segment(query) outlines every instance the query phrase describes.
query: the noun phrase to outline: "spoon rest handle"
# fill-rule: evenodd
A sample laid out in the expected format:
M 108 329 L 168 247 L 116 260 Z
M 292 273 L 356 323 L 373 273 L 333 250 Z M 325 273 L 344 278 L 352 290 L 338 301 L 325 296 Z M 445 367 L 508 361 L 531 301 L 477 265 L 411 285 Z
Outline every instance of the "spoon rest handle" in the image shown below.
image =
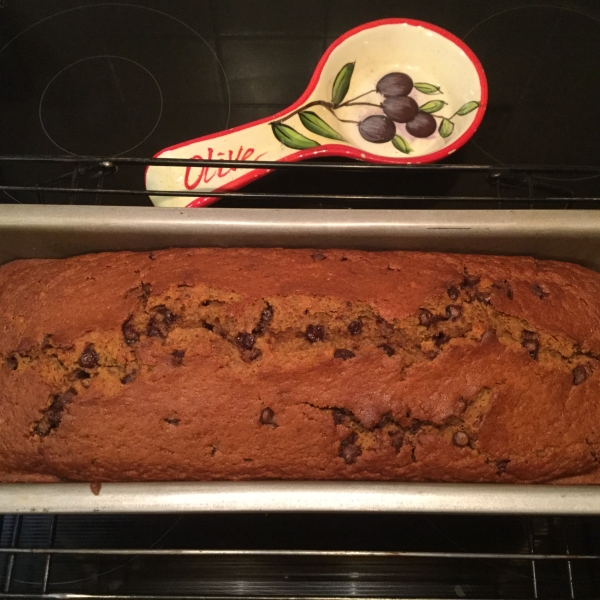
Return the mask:
M 274 133 L 275 128 L 280 136 L 286 134 L 285 125 L 278 124 L 274 125 L 267 120 L 249 124 L 240 128 L 223 132 L 174 146 L 161 152 L 156 158 L 202 159 L 207 160 L 238 160 L 253 163 L 260 161 L 284 161 L 297 160 L 323 152 L 323 147 L 297 139 L 290 142 L 296 145 L 305 145 L 306 148 L 290 147 L 283 144 Z M 247 168 L 234 168 L 205 166 L 191 167 L 172 167 L 150 166 L 146 172 L 146 186 L 149 191 L 153 202 L 158 206 L 181 206 L 200 207 L 209 205 L 219 199 L 208 195 L 213 191 L 234 190 L 268 173 L 273 169 L 261 169 L 254 166 Z M 152 196 L 151 189 L 158 190 L 176 190 L 194 191 L 198 193 L 198 197 L 186 196 Z

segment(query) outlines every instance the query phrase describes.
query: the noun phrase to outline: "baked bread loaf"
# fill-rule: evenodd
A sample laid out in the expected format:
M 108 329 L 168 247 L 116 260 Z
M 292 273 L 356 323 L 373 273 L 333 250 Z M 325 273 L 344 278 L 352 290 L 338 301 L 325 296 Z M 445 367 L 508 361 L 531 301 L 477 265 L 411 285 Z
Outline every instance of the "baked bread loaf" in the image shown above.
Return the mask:
M 177 249 L 146 253 L 103 253 L 66 259 L 17 261 L 0 267 L 0 480 L 5 482 L 254 479 L 348 479 L 467 482 L 600 482 L 597 453 L 600 447 L 600 275 L 576 265 L 525 258 L 424 253 L 259 249 Z

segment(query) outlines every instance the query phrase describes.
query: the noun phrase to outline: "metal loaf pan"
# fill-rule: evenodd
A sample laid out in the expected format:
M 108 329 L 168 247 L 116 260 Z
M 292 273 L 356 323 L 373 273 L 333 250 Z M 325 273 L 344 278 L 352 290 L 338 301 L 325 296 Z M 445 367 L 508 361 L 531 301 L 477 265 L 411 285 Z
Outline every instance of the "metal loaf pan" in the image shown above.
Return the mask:
M 522 254 L 575 262 L 600 271 L 600 212 L 527 210 L 517 211 L 452 211 L 276 210 L 212 209 L 198 210 L 125 207 L 22 206 L 0 205 L 0 264 L 19 258 L 64 257 L 89 252 L 125 250 L 149 250 L 177 246 L 206 246 L 337 247 L 373 250 L 394 249 L 495 254 Z M 98 496 L 85 484 L 0 484 L 0 514 L 41 511 L 66 513 L 89 512 L 264 511 L 366 511 L 551 514 L 600 514 L 600 488 L 589 486 L 529 486 L 489 484 L 424 484 L 381 482 L 230 482 L 103 484 Z

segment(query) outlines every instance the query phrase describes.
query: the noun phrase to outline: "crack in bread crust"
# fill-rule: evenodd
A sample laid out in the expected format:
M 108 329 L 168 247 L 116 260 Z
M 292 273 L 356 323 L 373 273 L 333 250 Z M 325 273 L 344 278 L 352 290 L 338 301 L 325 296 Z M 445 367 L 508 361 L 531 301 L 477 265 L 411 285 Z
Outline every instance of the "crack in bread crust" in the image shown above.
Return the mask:
M 260 367 L 263 345 L 268 343 L 274 352 L 301 354 L 317 343 L 331 348 L 332 356 L 349 360 L 369 349 L 380 348 L 385 355 L 390 348 L 403 365 L 397 377 L 402 378 L 414 364 L 434 360 L 446 350 L 461 341 L 478 342 L 492 331 L 505 346 L 528 349 L 527 335 L 535 339 L 536 351 L 530 354 L 534 360 L 570 372 L 583 381 L 597 368 L 598 357 L 590 352 L 583 352 L 574 342 L 538 331 L 525 321 L 502 313 L 492 308 L 487 299 L 491 287 L 498 287 L 497 282 L 485 288 L 476 278 L 466 276 L 461 286 L 449 286 L 449 299 L 437 298 L 425 303 L 417 315 L 390 323 L 384 320 L 372 307 L 362 304 L 340 303 L 333 312 L 302 315 L 308 324 L 304 329 L 296 327 L 279 328 L 275 305 L 285 305 L 287 298 L 263 299 L 252 315 L 244 315 L 246 321 L 250 318 L 254 324 L 248 331 L 228 313 L 230 306 L 239 299 L 224 291 L 199 289 L 190 285 L 179 286 L 165 294 L 153 296 L 151 284 L 143 282 L 130 292 L 139 298 L 138 307 L 125 321 L 120 331 L 102 332 L 103 346 L 101 351 L 84 336 L 67 348 L 55 348 L 49 333 L 39 348 L 27 353 L 12 352 L 2 360 L 8 369 L 37 368 L 48 374 L 48 382 L 54 389 L 45 407 L 39 408 L 43 416 L 32 424 L 31 434 L 43 438 L 60 426 L 60 419 L 49 429 L 45 424 L 45 411 L 66 393 L 72 396 L 59 411 L 68 410 L 68 406 L 99 372 L 104 371 L 124 385 L 152 370 L 152 366 L 143 363 L 135 349 L 143 339 L 153 338 L 163 346 L 174 329 L 183 329 L 198 335 L 209 334 L 225 341 L 235 350 L 240 363 Z M 316 325 L 323 330 L 323 338 L 312 342 L 308 331 Z M 91 349 L 97 359 L 93 362 L 82 360 Z M 182 349 L 169 352 L 186 352 Z

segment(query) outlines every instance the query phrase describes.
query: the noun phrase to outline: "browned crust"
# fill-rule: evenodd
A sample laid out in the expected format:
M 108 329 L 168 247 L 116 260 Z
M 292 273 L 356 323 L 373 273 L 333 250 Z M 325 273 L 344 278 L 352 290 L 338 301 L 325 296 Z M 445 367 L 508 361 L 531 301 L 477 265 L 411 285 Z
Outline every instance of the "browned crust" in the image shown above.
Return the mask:
M 574 482 L 596 483 L 599 411 L 600 275 L 575 265 L 517 257 L 490 257 L 424 253 L 247 249 L 181 249 L 149 253 L 106 253 L 61 260 L 20 260 L 0 268 L 0 303 L 3 313 L 0 341 L 0 481 L 108 481 L 290 478 L 297 479 L 390 479 L 411 481 Z

